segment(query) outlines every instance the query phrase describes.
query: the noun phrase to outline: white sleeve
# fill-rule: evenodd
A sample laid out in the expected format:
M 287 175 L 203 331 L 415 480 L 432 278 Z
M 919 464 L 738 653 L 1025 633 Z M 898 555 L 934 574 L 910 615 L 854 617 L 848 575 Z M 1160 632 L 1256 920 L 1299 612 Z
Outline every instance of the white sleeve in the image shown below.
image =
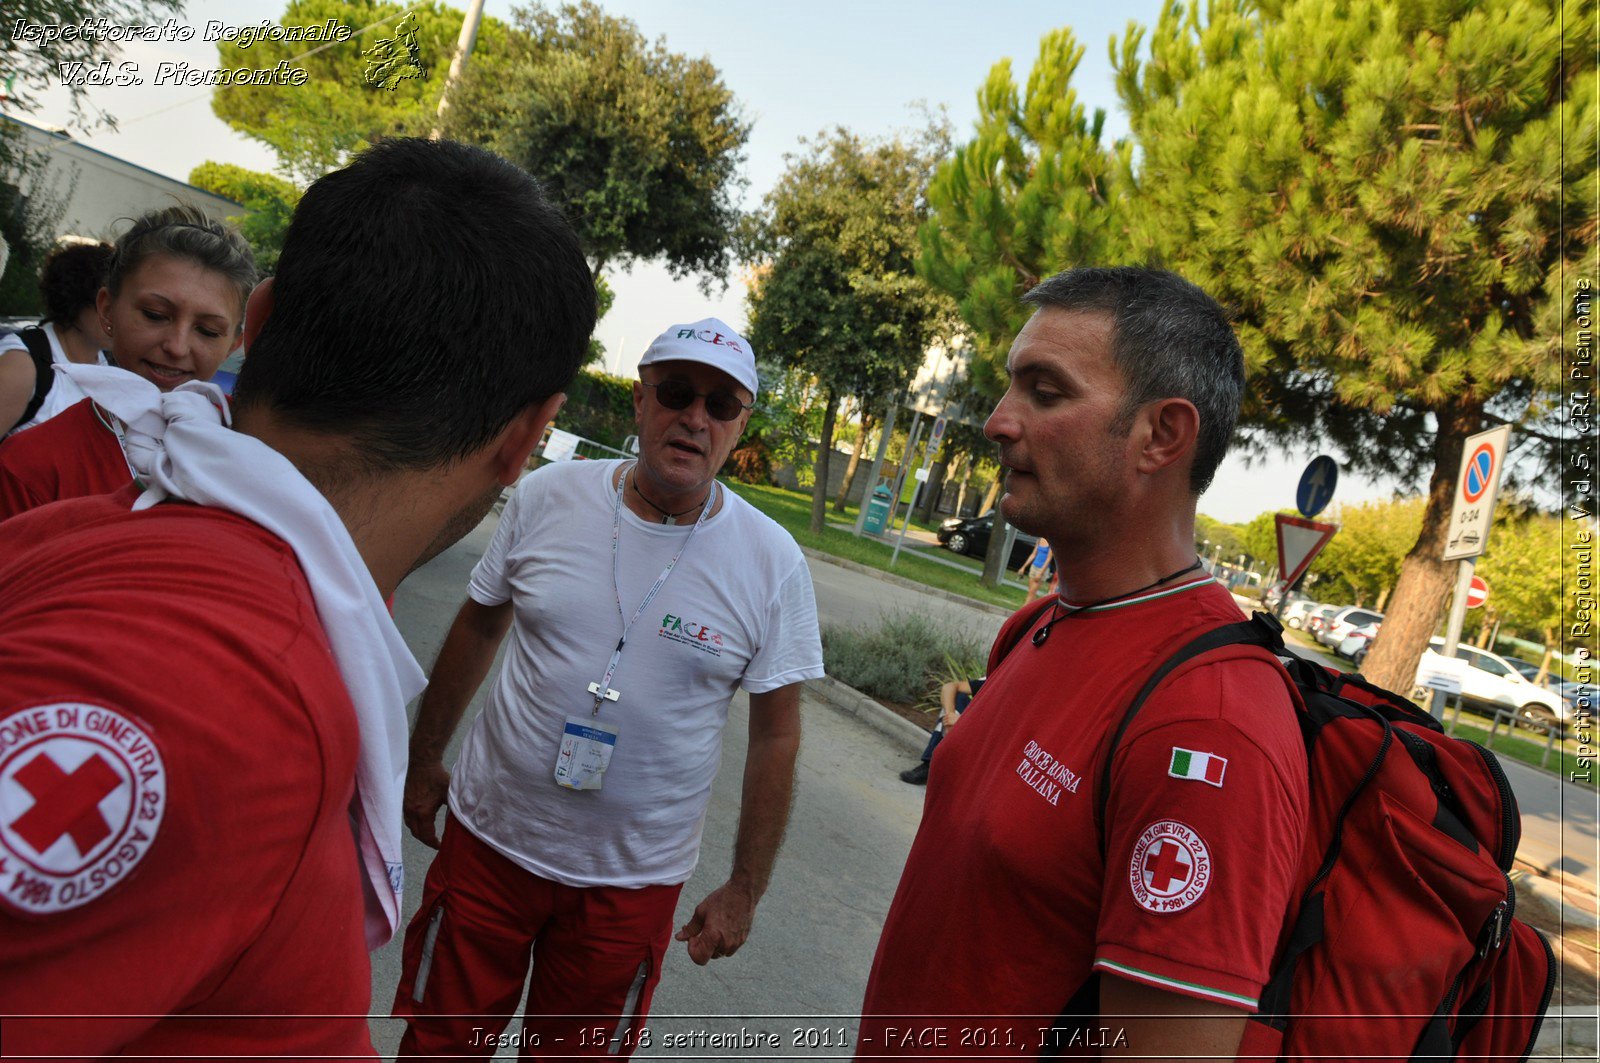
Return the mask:
M 468 585 L 468 593 L 471 599 L 481 605 L 493 607 L 511 600 L 512 593 L 510 556 L 513 548 L 522 538 L 522 513 L 529 511 L 525 496 L 532 492 L 529 477 L 525 475 L 514 491 L 502 512 L 499 523 L 486 552 L 472 571 Z
M 765 693 L 803 680 L 821 677 L 824 673 L 819 629 L 812 579 L 802 556 L 788 577 L 780 584 L 770 606 L 762 644 L 746 667 L 742 685 L 750 693 Z

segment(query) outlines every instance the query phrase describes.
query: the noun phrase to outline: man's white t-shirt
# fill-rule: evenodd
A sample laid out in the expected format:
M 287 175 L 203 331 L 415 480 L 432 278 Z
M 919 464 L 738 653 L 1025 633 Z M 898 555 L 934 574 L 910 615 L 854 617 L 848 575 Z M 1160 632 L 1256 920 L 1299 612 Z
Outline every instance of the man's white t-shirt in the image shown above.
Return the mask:
M 15 431 L 20 431 L 39 425 L 88 397 L 86 392 L 74 381 L 62 374 L 54 374 L 51 385 L 34 417 L 27 422 L 16 427 Z M 40 327 L 48 339 L 52 355 L 52 362 L 56 365 L 71 364 L 53 324 L 47 323 Z M 12 349 L 26 351 L 26 344 L 18 334 L 13 333 L 0 338 L 0 355 Z M 110 364 L 104 352 L 98 354 L 98 364 L 105 365 Z
M 561 738 L 568 715 L 590 719 L 595 700 L 586 688 L 601 679 L 625 625 L 694 526 L 650 524 L 621 506 L 617 556 L 621 609 L 613 579 L 612 535 L 618 461 L 573 461 L 552 464 L 522 478 L 468 587 L 472 600 L 487 606 L 513 601 L 514 618 L 504 664 L 482 714 L 474 721 L 452 774 L 448 807 L 463 825 L 513 862 L 540 876 L 572 886 L 639 886 L 685 882 L 695 867 L 730 699 L 739 686 L 758 694 L 824 674 L 812 582 L 801 550 L 780 526 L 719 484 L 723 508 L 705 519 L 655 598 L 633 626 L 611 685 L 621 697 L 603 703 L 598 718 L 621 731 L 600 790 L 570 790 L 553 780 Z

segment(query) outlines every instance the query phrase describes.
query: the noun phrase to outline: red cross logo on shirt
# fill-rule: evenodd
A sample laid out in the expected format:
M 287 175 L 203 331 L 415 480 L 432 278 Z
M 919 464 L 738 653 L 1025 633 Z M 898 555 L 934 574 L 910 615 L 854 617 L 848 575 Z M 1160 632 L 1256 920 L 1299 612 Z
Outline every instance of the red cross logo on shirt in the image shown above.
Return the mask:
M 12 776 L 33 797 L 34 805 L 10 825 L 10 829 L 42 855 L 64 835 L 70 835 L 80 855 L 86 855 L 112 832 L 100 810 L 100 803 L 123 784 L 123 778 L 96 752 L 70 773 L 65 772 L 47 752 L 42 752 Z
M 1174 892 L 1188 882 L 1193 870 L 1193 866 L 1188 853 L 1181 844 L 1171 840 L 1162 840 L 1152 847 L 1145 858 L 1143 868 L 1151 890 L 1160 894 L 1168 894 Z

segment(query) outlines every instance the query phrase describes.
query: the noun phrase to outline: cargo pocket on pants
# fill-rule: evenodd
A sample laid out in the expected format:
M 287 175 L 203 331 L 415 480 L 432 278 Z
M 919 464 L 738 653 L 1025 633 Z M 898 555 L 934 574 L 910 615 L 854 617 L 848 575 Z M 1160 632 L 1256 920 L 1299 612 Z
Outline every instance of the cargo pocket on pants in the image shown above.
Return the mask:
M 422 942 L 419 962 L 415 977 L 411 998 L 413 1003 L 419 1003 L 423 1000 L 433 961 L 435 947 L 445 912 L 444 903 L 442 897 L 436 904 L 428 923 Z
M 648 1014 L 648 1007 L 663 958 L 662 951 L 653 943 L 639 965 L 623 1002 L 613 1034 L 608 1046 L 608 1054 L 614 1056 L 630 1056 L 635 1048 L 641 1044 L 643 1023 Z

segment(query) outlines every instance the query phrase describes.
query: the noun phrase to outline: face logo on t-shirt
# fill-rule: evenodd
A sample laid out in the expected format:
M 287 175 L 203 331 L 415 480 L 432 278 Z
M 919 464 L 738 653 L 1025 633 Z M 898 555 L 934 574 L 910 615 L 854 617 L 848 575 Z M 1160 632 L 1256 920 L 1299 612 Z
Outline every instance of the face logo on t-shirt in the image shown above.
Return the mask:
M 0 903 L 25 914 L 46 915 L 74 909 L 95 900 L 123 881 L 146 856 L 159 830 L 167 803 L 167 776 L 161 753 L 147 726 L 132 716 L 101 706 L 69 702 L 22 708 L 0 719 Z
M 1213 870 L 1209 849 L 1196 831 L 1179 821 L 1163 820 L 1149 825 L 1135 843 L 1129 869 L 1129 881 L 1134 898 L 1141 907 L 1156 913 L 1176 912 L 1189 907 L 1200 899 L 1211 880 Z
M 721 656 L 724 636 L 700 622 L 672 614 L 666 614 L 663 618 L 658 633 L 658 637 L 690 646 L 715 656 Z

